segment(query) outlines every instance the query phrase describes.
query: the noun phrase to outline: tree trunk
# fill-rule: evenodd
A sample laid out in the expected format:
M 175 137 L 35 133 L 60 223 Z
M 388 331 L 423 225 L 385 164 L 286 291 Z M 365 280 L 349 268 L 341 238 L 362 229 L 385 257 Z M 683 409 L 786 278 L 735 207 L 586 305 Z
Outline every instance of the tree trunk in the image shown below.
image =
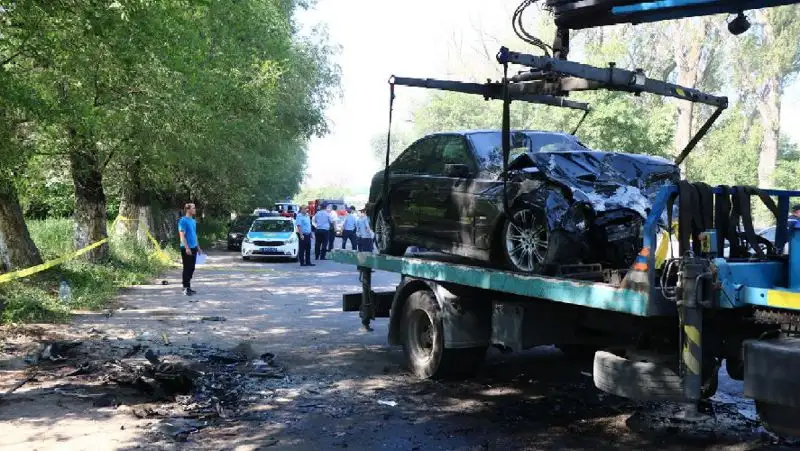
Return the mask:
M 38 250 L 31 238 L 23 216 L 18 196 L 13 184 L 10 180 L 0 180 L 0 270 L 7 271 L 26 268 L 42 263 L 42 259 Z
M 779 135 L 780 133 L 781 83 L 778 77 L 771 77 L 765 84 L 765 94 L 762 100 L 758 102 L 758 108 L 763 128 L 763 144 L 759 155 L 758 172 L 758 177 L 759 187 L 764 188 L 772 188 L 774 184 L 773 176 L 777 164 Z
M 680 22 L 677 26 L 674 51 L 675 65 L 677 72 L 677 84 L 690 88 L 695 88 L 702 80 L 704 71 L 702 63 L 705 42 L 709 31 L 708 19 L 704 18 L 697 24 L 687 21 Z M 691 138 L 694 127 L 694 119 L 695 107 L 692 102 L 684 100 L 677 100 L 677 107 L 678 118 L 674 137 L 675 153 L 676 157 L 685 148 Z M 684 174 L 687 169 L 684 162 Z
M 118 236 L 129 237 L 138 237 L 140 226 L 139 216 L 142 206 L 141 162 L 137 159 L 127 166 L 126 176 L 123 182 L 122 191 L 122 196 L 118 220 L 115 232 Z
M 74 218 L 75 222 L 74 237 L 74 244 L 77 249 L 81 249 L 107 237 L 107 219 L 106 200 L 103 189 L 102 174 L 98 157 L 94 148 L 84 140 L 75 136 L 75 132 L 71 130 L 72 146 L 69 154 L 73 181 L 75 186 L 75 207 Z M 85 254 L 90 261 L 99 262 L 107 259 L 109 252 L 107 242 Z

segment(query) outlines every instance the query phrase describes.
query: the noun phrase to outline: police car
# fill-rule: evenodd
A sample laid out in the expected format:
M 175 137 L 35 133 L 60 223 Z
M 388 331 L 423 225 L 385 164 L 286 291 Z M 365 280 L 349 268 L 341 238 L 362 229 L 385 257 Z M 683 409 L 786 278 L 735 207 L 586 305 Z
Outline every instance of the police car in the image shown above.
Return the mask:
M 258 217 L 253 223 L 242 243 L 241 254 L 244 260 L 259 257 L 272 257 L 289 258 L 298 260 L 299 242 L 297 237 L 295 219 L 288 217 L 278 216 Z

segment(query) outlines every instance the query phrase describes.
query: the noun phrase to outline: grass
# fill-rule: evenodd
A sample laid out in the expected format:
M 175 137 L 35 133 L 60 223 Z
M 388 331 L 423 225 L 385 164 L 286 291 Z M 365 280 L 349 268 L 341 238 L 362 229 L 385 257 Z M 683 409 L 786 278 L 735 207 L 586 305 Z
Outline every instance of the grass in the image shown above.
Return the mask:
M 91 263 L 79 257 L 52 269 L 26 279 L 0 284 L 0 303 L 2 307 L 2 322 L 62 322 L 68 320 L 70 309 L 81 309 L 98 310 L 106 306 L 120 288 L 148 282 L 168 268 L 169 262 L 161 259 L 153 249 L 141 245 L 134 240 L 111 239 L 109 259 L 102 264 Z M 29 230 L 45 261 L 73 252 L 72 237 L 73 222 L 68 219 L 49 219 L 40 221 L 28 221 Z M 59 300 L 59 285 L 62 280 L 70 284 L 72 299 L 68 306 Z M 177 257 L 176 251 L 166 250 L 166 254 L 173 262 Z

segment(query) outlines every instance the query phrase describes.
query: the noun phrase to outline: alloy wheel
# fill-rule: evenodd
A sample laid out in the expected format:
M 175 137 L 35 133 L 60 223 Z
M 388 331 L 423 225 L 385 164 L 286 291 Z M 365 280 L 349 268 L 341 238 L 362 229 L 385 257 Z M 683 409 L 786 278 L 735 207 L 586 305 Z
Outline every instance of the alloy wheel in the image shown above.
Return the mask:
M 383 253 L 387 252 L 390 246 L 390 239 L 391 231 L 389 223 L 385 218 L 382 209 L 378 211 L 375 223 L 375 242 L 379 251 Z
M 522 271 L 532 272 L 543 263 L 547 251 L 548 239 L 546 226 L 530 209 L 522 209 L 514 213 L 513 217 L 514 221 L 509 221 L 506 226 L 505 243 L 507 254 L 515 268 Z

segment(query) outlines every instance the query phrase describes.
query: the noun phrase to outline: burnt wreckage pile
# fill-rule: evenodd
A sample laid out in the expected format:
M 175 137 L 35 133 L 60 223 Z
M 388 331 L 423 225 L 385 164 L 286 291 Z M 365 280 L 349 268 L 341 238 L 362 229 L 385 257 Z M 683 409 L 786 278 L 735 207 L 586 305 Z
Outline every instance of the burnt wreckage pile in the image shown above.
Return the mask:
M 499 82 L 467 83 L 458 81 L 396 77 L 390 79 L 390 120 L 396 85 L 434 89 L 479 95 L 487 100 L 494 99 L 503 101 L 502 134 L 502 209 L 512 223 L 516 220 L 511 213 L 518 202 L 530 199 L 545 216 L 547 224 L 547 252 L 543 262 L 533 272 L 551 275 L 565 275 L 586 271 L 587 264 L 593 268 L 592 272 L 602 274 L 604 269 L 624 270 L 631 267 L 642 245 L 642 226 L 650 211 L 660 188 L 680 182 L 679 166 L 728 105 L 727 98 L 710 95 L 697 90 L 649 78 L 639 69 L 631 71 L 617 68 L 613 63 L 601 68 L 565 60 L 566 50 L 554 52 L 560 57 L 540 56 L 514 52 L 504 47 L 497 53 L 497 60 L 503 66 L 504 76 Z M 652 156 L 580 149 L 533 152 L 511 155 L 516 133 L 510 124 L 510 103 L 516 101 L 568 108 L 584 112 L 572 133 L 576 132 L 590 111 L 589 105 L 565 98 L 570 92 L 600 89 L 627 92 L 638 95 L 644 92 L 714 106 L 716 109 L 674 161 Z M 383 174 L 383 199 L 389 199 L 390 179 L 389 149 L 387 145 L 386 165 Z M 525 66 L 527 70 L 508 76 L 511 65 Z M 524 187 L 543 178 L 548 182 L 532 189 Z M 567 39 L 560 29 L 554 48 Z M 659 224 L 666 230 L 668 219 L 666 213 Z M 388 209 L 388 201 L 378 208 Z M 533 171 L 538 176 L 533 179 L 529 176 Z

